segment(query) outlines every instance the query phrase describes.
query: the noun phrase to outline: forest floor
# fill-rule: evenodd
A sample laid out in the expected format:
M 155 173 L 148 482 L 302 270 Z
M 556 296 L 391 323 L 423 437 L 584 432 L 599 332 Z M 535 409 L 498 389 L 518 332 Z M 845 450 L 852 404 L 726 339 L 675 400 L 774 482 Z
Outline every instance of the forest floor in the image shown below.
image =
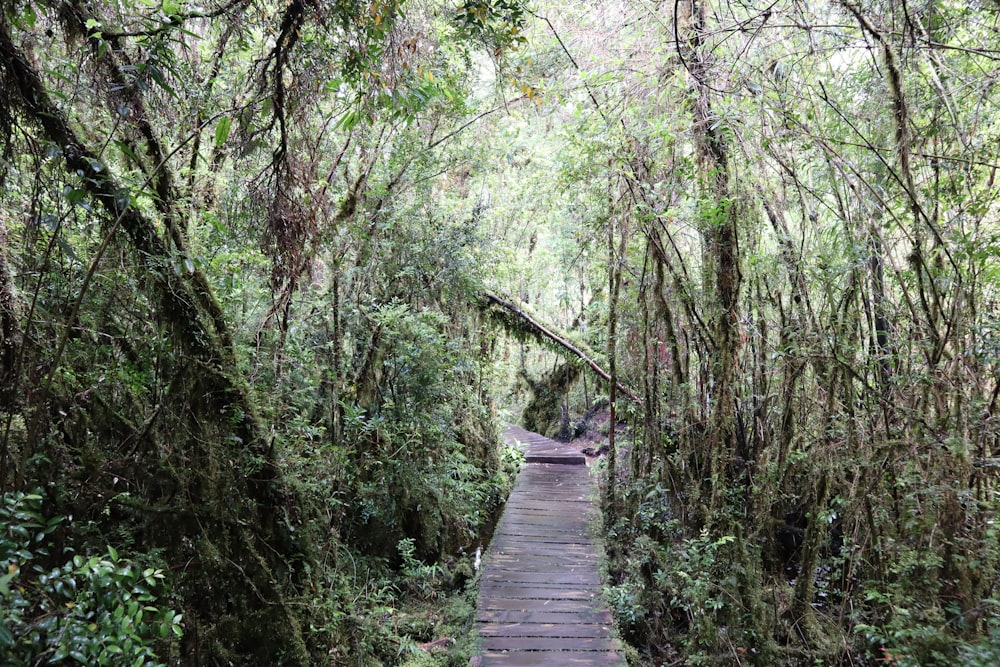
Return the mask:
M 609 428 L 608 426 L 610 414 L 608 408 L 603 408 L 595 412 L 586 414 L 577 424 L 577 435 L 566 442 L 567 445 L 585 454 L 588 467 L 592 466 L 598 460 L 606 454 Z M 619 434 L 626 426 L 620 422 L 617 427 Z

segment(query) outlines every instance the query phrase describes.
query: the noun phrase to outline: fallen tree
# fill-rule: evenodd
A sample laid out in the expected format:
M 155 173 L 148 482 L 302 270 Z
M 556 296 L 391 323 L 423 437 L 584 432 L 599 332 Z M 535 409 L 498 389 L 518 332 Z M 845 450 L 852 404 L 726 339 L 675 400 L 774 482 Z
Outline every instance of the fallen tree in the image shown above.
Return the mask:
M 538 340 L 560 354 L 568 354 L 580 360 L 605 382 L 611 382 L 610 374 L 606 371 L 594 360 L 593 356 L 585 352 L 561 335 L 554 332 L 550 326 L 544 325 L 521 307 L 509 300 L 500 297 L 490 292 L 485 292 L 481 301 L 484 311 L 511 333 L 519 337 L 529 337 Z M 617 390 L 637 404 L 642 404 L 641 399 L 633 392 L 618 381 L 616 384 Z

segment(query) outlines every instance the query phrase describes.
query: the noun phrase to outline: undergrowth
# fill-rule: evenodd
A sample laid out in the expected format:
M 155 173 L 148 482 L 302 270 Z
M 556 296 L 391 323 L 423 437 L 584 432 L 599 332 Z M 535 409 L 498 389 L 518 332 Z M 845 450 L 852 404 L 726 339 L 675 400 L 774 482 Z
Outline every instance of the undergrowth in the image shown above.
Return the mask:
M 415 557 L 413 538 L 404 538 L 397 546 L 398 566 L 387 559 L 361 555 L 342 548 L 337 558 L 337 567 L 326 569 L 324 585 L 317 587 L 305 602 L 310 608 L 314 622 L 310 627 L 311 643 L 325 654 L 330 664 L 339 665 L 426 667 L 456 667 L 467 664 L 475 651 L 474 615 L 476 599 L 474 553 L 430 563 Z
M 964 535 L 965 526 L 949 527 L 930 526 L 921 537 L 921 526 L 905 526 L 911 534 L 904 538 L 883 537 L 878 549 L 832 529 L 812 573 L 802 573 L 799 547 L 768 538 L 767 527 L 730 523 L 728 529 L 698 527 L 687 524 L 665 484 L 655 479 L 619 479 L 619 501 L 627 510 L 617 515 L 608 532 L 610 585 L 604 590 L 622 637 L 635 648 L 640 665 L 824 665 L 828 666 L 883 665 L 894 667 L 949 667 L 956 664 L 977 667 L 1000 664 L 1000 634 L 997 624 L 1000 601 L 993 597 L 992 578 L 1000 552 L 995 531 Z M 797 584 L 804 575 L 813 577 L 814 591 L 809 606 L 813 618 L 795 614 Z M 818 518 L 831 524 L 848 505 L 836 497 Z M 735 516 L 738 508 L 727 506 L 726 511 Z M 901 492 L 901 503 L 911 500 Z

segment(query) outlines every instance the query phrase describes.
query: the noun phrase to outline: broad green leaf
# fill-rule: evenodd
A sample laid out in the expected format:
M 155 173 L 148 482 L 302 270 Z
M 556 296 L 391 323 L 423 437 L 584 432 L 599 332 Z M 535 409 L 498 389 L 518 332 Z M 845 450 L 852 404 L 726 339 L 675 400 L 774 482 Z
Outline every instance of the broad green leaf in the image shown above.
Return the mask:
M 22 19 L 26 28 L 33 29 L 37 20 L 37 15 L 35 11 L 32 7 L 28 6 L 23 10 L 22 15 Z
M 178 97 L 175 91 L 167 82 L 162 69 L 154 63 L 148 63 L 146 68 L 152 80 L 170 95 L 171 97 L 176 98 Z
M 215 146 L 218 148 L 224 145 L 229 136 L 231 127 L 231 116 L 223 116 L 218 123 L 215 130 Z
M 66 240 L 61 237 L 57 237 L 55 240 L 56 244 L 62 251 L 66 256 L 75 261 L 79 261 L 78 257 L 73 249 Z

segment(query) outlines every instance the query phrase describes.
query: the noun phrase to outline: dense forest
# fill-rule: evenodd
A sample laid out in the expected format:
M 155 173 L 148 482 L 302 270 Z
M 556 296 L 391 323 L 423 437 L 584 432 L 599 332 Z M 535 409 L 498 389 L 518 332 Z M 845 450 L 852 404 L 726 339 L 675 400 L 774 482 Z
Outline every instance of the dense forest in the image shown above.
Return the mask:
M 599 461 L 608 598 L 631 665 L 994 665 L 1000 663 L 1000 544 L 996 527 L 1000 380 L 1000 5 L 994 0 L 333 0 L 0 0 L 0 662 L 4 665 L 467 665 L 476 645 L 472 613 L 478 564 L 520 461 L 498 435 L 506 422 L 567 440 L 586 432 L 607 451 Z

